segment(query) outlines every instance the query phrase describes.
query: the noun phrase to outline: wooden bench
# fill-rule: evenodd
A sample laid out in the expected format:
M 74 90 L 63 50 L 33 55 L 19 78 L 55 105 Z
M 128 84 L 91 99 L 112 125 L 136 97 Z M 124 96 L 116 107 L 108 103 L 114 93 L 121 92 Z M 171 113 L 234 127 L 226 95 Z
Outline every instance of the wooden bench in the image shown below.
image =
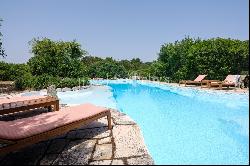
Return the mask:
M 45 98 L 32 99 L 30 100 L 19 101 L 21 100 L 13 102 L 5 103 L 0 104 L 0 115 L 8 114 L 17 112 L 26 111 L 32 109 L 43 107 L 47 107 L 54 106 L 54 111 L 58 111 L 59 109 L 59 101 L 58 99 L 54 97 L 49 96 Z

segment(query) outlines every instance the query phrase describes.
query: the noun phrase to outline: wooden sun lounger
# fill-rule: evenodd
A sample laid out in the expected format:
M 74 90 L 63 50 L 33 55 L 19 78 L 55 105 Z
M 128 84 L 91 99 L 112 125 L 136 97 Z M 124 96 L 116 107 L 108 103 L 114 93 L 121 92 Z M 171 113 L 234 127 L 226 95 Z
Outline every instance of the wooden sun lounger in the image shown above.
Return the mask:
M 217 82 L 210 82 L 209 84 L 209 88 L 218 86 L 220 90 L 221 89 L 224 87 L 228 87 L 226 88 L 233 87 L 234 87 L 235 89 L 236 85 L 235 83 L 229 83 L 221 81 Z
M 226 88 L 233 87 L 235 88 L 236 86 L 236 81 L 235 83 L 236 79 L 235 81 L 235 75 L 228 75 L 225 79 L 224 81 L 211 81 L 209 82 L 209 86 L 208 86 L 209 88 L 214 87 L 219 87 L 219 89 L 222 89 L 222 87 L 228 87 Z
M 179 85 L 184 83 L 186 85 L 184 86 L 191 84 L 200 85 L 201 87 L 202 83 L 202 80 L 208 75 L 200 75 L 194 80 L 183 80 L 179 81 Z
M 59 109 L 59 100 L 54 97 L 48 96 L 38 96 L 34 97 L 29 97 L 31 98 L 25 97 L 20 97 L 17 99 L 12 99 L 14 100 L 8 99 L 0 102 L 0 115 L 8 114 L 22 111 L 26 111 L 31 109 L 43 107 L 50 107 L 52 104 L 54 107 L 53 111 L 58 111 Z
M 109 109 L 103 107 L 99 107 L 91 104 L 84 104 L 76 106 L 67 107 L 55 112 L 44 113 L 36 116 L 20 119 L 12 121 L 0 121 L 0 142 L 6 144 L 6 146 L 0 147 L 0 154 L 4 154 L 10 152 L 12 152 L 29 145 L 34 144 L 47 139 L 55 137 L 68 132 L 71 130 L 81 127 L 83 125 L 87 124 L 100 118 L 107 116 L 108 124 L 108 129 L 112 129 L 111 122 L 111 114 Z

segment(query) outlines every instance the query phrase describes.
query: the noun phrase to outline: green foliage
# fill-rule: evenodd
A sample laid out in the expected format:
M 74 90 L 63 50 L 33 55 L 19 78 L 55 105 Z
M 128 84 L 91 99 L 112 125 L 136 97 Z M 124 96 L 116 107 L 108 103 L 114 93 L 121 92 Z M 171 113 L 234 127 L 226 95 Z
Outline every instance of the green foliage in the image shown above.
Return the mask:
M 27 88 L 36 89 L 41 89 L 46 88 L 50 85 L 54 85 L 59 88 L 79 86 L 79 77 L 81 85 L 89 85 L 89 78 L 94 78 L 99 77 L 112 79 L 113 78 L 125 78 L 134 74 L 150 78 L 157 77 L 161 80 L 165 80 L 178 81 L 182 79 L 193 79 L 200 74 L 207 74 L 209 79 L 218 79 L 223 80 L 227 74 L 239 74 L 248 70 L 249 64 L 249 41 L 242 41 L 238 40 L 217 38 L 205 40 L 197 39 L 193 39 L 188 37 L 183 40 L 165 44 L 161 46 L 158 59 L 157 61 L 143 63 L 138 57 L 131 60 L 124 60 L 118 61 L 109 57 L 104 59 L 98 57 L 86 56 L 87 52 L 81 49 L 80 44 L 75 41 L 69 42 L 55 41 L 45 38 L 40 40 L 35 38 L 31 42 L 33 57 L 29 59 L 28 64 L 16 64 L 0 62 L 0 80 L 14 80 L 17 89 L 23 90 Z
M 158 60 L 165 64 L 165 70 L 163 75 L 171 78 L 176 81 L 183 79 L 192 79 L 196 78 L 200 74 L 207 74 L 209 79 L 219 79 L 223 80 L 228 74 L 240 74 L 244 70 L 248 70 L 249 64 L 249 41 L 244 41 L 229 39 L 216 38 L 206 40 L 186 38 L 185 39 L 171 43 L 166 44 L 161 47 Z
M 65 77 L 75 78 L 80 77 L 86 73 L 86 69 L 80 61 L 83 56 L 84 55 L 88 53 L 84 50 L 82 50 L 80 44 L 75 41 L 69 42 L 57 41 L 53 41 L 49 39 L 45 38 L 41 40 L 37 39 L 33 39 L 30 43 L 32 47 L 32 53 L 35 55 L 27 62 L 30 67 L 32 74 L 33 75 L 37 76 L 41 75 L 46 74 L 54 76 Z
M 84 56 L 81 60 L 81 61 L 84 65 L 85 66 L 90 66 L 88 65 L 93 64 L 100 61 L 103 61 L 103 59 L 99 57 L 89 56 Z
M 128 74 L 132 75 L 136 74 L 141 76 L 145 76 L 145 77 L 149 75 L 150 71 L 150 68 L 151 62 L 148 62 L 144 63 L 138 58 L 134 58 L 131 60 L 123 60 L 119 61 L 120 64 L 124 66 L 125 69 Z
M 51 85 L 59 86 L 58 85 L 60 81 L 60 78 L 58 77 L 54 77 L 49 75 L 43 74 L 45 75 L 34 76 L 32 77 L 31 82 L 31 88 L 35 89 L 37 90 L 46 88 Z
M 15 83 L 16 89 L 20 90 L 29 89 L 34 89 L 38 90 L 41 89 L 46 88 L 50 85 L 55 84 L 53 85 L 57 85 L 59 81 L 59 78 L 54 77 L 47 75 L 34 76 L 30 75 L 25 75 L 23 76 L 18 77 L 15 79 Z
M 28 65 L 24 64 L 18 64 L 8 63 L 1 61 L 0 62 L 0 80 L 5 81 L 14 81 L 17 77 L 21 77 L 27 74 L 30 74 L 30 70 Z
M 166 68 L 165 63 L 164 63 L 160 61 L 155 61 L 151 64 L 150 69 L 150 75 L 153 76 L 161 77 L 165 75 Z
M 27 74 L 28 75 L 20 76 L 16 77 L 15 80 L 15 88 L 18 90 L 23 90 L 29 88 L 33 87 L 32 86 L 33 80 L 32 81 L 33 77 L 31 75 Z
M 82 62 L 86 68 L 88 77 L 93 78 L 98 77 L 107 78 L 107 77 L 111 79 L 114 78 L 126 78 L 130 74 L 144 75 L 148 75 L 151 62 L 148 62 L 144 63 L 138 58 L 130 60 L 125 60 L 117 61 L 109 57 L 104 59 L 97 57 L 87 56 L 82 58 Z
M 83 86 L 91 85 L 90 84 L 90 83 L 89 79 L 85 77 L 83 80 Z
M 88 72 L 88 76 L 92 78 L 96 77 L 107 78 L 116 78 L 114 77 L 121 78 L 125 78 L 127 75 L 127 73 L 124 67 L 124 66 L 121 65 L 116 61 L 111 58 L 107 58 L 101 61 L 98 61 L 90 65 L 89 64 Z
M 63 78 L 60 82 L 58 86 L 57 87 L 61 88 L 66 87 L 73 88 L 71 87 L 79 86 L 79 80 L 76 78 Z
M 48 75 L 30 76 L 32 75 L 25 75 L 21 77 L 17 77 L 15 80 L 15 85 L 16 89 L 21 90 L 28 89 L 26 88 L 40 90 L 40 89 L 44 89 L 51 85 L 55 85 L 58 88 L 62 88 L 67 87 L 72 88 L 76 86 L 79 86 L 79 79 L 75 78 L 64 78 L 56 77 Z M 83 81 L 84 86 L 85 85 L 89 85 L 89 81 L 86 77 Z

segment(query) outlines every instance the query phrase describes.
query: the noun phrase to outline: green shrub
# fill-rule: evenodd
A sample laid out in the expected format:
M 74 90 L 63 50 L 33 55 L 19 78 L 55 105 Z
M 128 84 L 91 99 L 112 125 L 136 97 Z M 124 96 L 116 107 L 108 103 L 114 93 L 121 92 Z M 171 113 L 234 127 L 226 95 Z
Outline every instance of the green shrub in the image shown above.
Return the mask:
M 79 85 L 79 80 L 76 78 L 65 78 L 61 79 L 61 80 L 57 87 L 62 88 L 67 87 L 71 88 Z
M 21 90 L 28 89 L 34 87 L 32 86 L 33 82 L 33 78 L 34 79 L 31 74 L 26 74 L 22 76 L 20 76 L 15 78 L 14 83 L 15 81 L 15 87 L 17 90 Z
M 17 77 L 15 80 L 15 86 L 17 90 L 32 89 L 38 90 L 42 89 L 46 89 L 47 87 L 51 85 L 55 85 L 58 88 L 63 88 L 65 87 L 72 88 L 76 86 L 79 86 L 79 79 L 75 78 L 65 78 L 55 77 L 48 75 L 32 76 L 31 74 L 27 74 L 21 77 Z M 80 84 L 85 86 L 90 84 L 88 78 L 84 78 Z
M 0 80 L 3 81 L 13 81 L 18 78 L 22 77 L 27 74 L 30 74 L 30 69 L 28 65 L 24 64 L 18 64 L 8 63 L 1 61 L 0 62 Z
M 83 85 L 85 86 L 90 85 L 90 82 L 88 78 L 84 78 L 83 81 Z
M 25 79 L 21 77 L 17 78 L 16 77 L 15 84 L 15 88 L 18 90 L 24 90 L 26 87 L 25 83 Z
M 39 75 L 41 76 L 37 76 L 33 77 L 32 82 L 32 86 L 33 88 L 39 90 L 37 89 L 42 89 L 46 88 L 51 85 L 55 85 L 57 87 L 60 83 L 60 79 L 59 77 L 55 77 L 48 75 Z

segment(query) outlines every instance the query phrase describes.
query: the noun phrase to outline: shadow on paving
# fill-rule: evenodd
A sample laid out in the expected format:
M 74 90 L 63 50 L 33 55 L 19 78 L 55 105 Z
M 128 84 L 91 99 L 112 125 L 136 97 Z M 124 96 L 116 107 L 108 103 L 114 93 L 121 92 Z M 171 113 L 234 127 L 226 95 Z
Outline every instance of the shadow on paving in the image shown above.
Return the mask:
M 14 165 L 18 164 L 27 165 L 40 165 L 40 162 L 45 158 L 46 163 L 42 162 L 41 164 L 53 164 L 54 160 L 56 164 L 87 164 L 87 159 L 80 161 L 82 162 L 77 162 L 79 157 L 85 155 L 90 154 L 93 152 L 96 141 L 96 139 L 110 136 L 110 133 L 106 127 L 107 125 L 101 122 L 95 121 L 83 126 L 75 130 L 72 130 L 67 133 L 53 138 L 49 138 L 48 140 L 37 143 L 26 147 L 15 152 L 12 152 L 8 154 L 0 156 L 0 165 Z M 11 115 L 11 119 L 17 119 L 21 117 L 27 117 L 27 113 L 22 114 L 24 115 L 18 114 L 17 118 Z M 46 110 L 35 113 L 35 114 L 42 113 L 47 112 L 47 110 Z M 8 117 L 4 117 L 8 122 Z

